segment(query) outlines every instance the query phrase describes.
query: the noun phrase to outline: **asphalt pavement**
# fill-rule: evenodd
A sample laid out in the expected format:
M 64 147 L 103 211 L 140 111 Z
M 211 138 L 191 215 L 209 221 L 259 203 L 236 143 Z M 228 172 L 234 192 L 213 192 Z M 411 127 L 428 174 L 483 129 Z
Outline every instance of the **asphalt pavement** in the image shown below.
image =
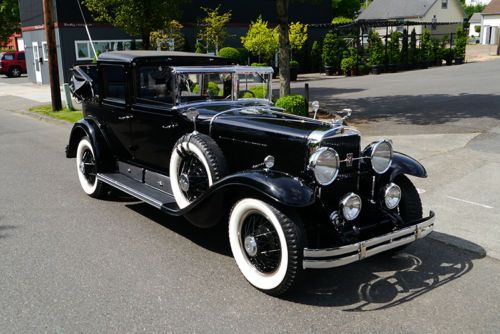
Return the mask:
M 220 230 L 200 230 L 189 225 L 185 220 L 162 215 L 156 209 L 127 198 L 114 196 L 109 200 L 95 200 L 85 195 L 78 184 L 75 161 L 63 157 L 70 126 L 48 123 L 13 112 L 39 102 L 0 92 L 0 332 L 11 333 L 49 332 L 66 333 L 134 332 L 217 333 L 251 332 L 268 333 L 294 332 L 303 333 L 498 333 L 500 329 L 500 261 L 495 258 L 495 242 L 498 238 L 498 196 L 495 189 L 498 172 L 497 116 L 480 109 L 460 127 L 461 120 L 430 124 L 427 130 L 410 122 L 405 130 L 402 112 L 370 121 L 369 112 L 377 108 L 365 107 L 366 119 L 354 118 L 364 132 L 375 138 L 385 130 L 403 150 L 423 160 L 429 171 L 429 179 L 416 180 L 426 206 L 436 209 L 438 230 L 429 238 L 416 242 L 404 253 L 393 258 L 383 255 L 340 268 L 324 271 L 309 271 L 298 289 L 283 299 L 273 298 L 259 292 L 247 284 L 233 261 L 225 232 Z M 368 85 L 360 78 L 323 80 L 324 98 L 336 103 L 343 100 L 361 101 L 368 97 L 349 95 L 331 95 L 329 86 Z M 376 88 L 396 79 L 396 86 L 387 86 L 390 91 L 400 86 L 398 77 L 407 73 L 365 78 Z M 458 81 L 454 77 L 472 65 L 437 69 L 454 86 Z M 474 101 L 454 100 L 450 94 L 450 103 L 475 105 Z M 484 75 L 497 69 L 498 63 L 492 62 Z M 418 102 L 406 112 L 415 117 Z M 486 92 L 494 101 L 498 101 L 498 92 Z M 486 207 L 450 199 L 446 196 L 480 204 Z M 422 118 L 433 114 L 421 109 Z M 437 76 L 432 72 L 426 86 Z M 493 111 L 493 106 L 485 102 L 484 107 Z

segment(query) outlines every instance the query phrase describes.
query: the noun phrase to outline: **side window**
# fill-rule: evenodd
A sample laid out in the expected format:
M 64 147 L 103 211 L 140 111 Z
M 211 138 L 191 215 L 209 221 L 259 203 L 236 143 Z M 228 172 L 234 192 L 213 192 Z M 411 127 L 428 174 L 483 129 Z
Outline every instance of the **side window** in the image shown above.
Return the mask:
M 5 54 L 3 58 L 3 60 L 14 60 L 14 54 Z
M 137 100 L 140 102 L 147 102 L 173 104 L 172 95 L 173 78 L 169 67 L 163 66 L 144 66 L 139 68 L 136 92 Z
M 18 56 L 18 60 L 25 60 L 25 54 L 23 53 L 19 53 Z
M 125 100 L 126 85 L 125 76 L 125 69 L 123 66 L 115 65 L 102 65 L 103 76 L 104 92 L 103 97 L 111 99 Z

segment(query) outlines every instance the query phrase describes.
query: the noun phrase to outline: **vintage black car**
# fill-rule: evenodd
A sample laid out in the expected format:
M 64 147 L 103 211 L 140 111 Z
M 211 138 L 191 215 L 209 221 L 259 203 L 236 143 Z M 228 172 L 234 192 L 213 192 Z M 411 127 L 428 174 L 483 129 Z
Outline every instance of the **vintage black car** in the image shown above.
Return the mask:
M 74 125 L 66 151 L 67 158 L 76 158 L 78 178 L 85 193 L 93 197 L 107 196 L 109 187 L 116 188 L 171 215 L 182 216 L 197 227 L 208 228 L 220 224 L 227 224 L 231 249 L 240 271 L 253 286 L 271 295 L 282 294 L 295 284 L 306 268 L 330 268 L 348 264 L 385 251 L 396 250 L 430 233 L 434 225 L 434 212 L 424 218 L 418 192 L 407 176 L 427 177 L 425 168 L 409 156 L 393 151 L 391 141 L 382 139 L 360 149 L 360 133 L 340 119 L 324 121 L 288 114 L 272 104 L 272 68 L 238 66 L 229 60 L 205 55 L 173 52 L 123 51 L 100 54 L 96 66 L 78 66 L 73 69 L 72 89 L 74 96 L 83 102 L 84 118 Z

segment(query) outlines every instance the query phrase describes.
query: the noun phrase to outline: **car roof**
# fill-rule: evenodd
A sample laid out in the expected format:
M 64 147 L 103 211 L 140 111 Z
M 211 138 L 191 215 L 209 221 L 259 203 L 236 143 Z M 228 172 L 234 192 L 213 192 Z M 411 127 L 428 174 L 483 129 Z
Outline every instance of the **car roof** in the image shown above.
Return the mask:
M 152 51 L 138 50 L 136 51 L 116 51 L 106 52 L 99 55 L 98 60 L 100 62 L 119 62 L 128 63 L 146 61 L 162 61 L 178 59 L 198 59 L 199 62 L 211 62 L 231 64 L 233 61 L 228 59 L 205 54 L 187 52 L 171 51 Z

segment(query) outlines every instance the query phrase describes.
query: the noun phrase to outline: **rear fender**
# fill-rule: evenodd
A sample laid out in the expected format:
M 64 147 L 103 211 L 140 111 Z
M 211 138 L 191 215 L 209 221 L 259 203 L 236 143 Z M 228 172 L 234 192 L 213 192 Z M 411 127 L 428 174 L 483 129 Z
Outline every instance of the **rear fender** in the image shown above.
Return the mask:
M 99 172 L 111 171 L 114 170 L 114 165 L 111 153 L 104 136 L 95 120 L 88 118 L 84 118 L 75 123 L 71 131 L 69 142 L 66 148 L 66 158 L 75 158 L 78 146 L 79 143 L 82 137 L 87 136 L 90 140 L 94 150 L 97 168 Z

